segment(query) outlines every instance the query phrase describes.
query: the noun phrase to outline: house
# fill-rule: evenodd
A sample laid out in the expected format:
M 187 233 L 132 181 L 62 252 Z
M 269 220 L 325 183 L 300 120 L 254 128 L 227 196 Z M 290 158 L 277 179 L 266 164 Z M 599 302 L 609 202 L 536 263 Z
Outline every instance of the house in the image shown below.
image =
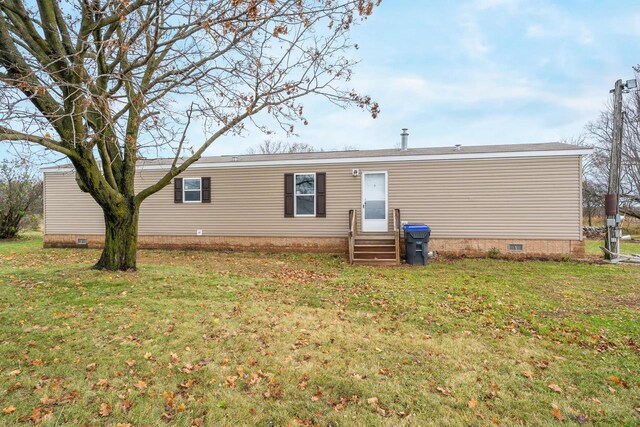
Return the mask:
M 139 246 L 145 248 L 199 248 L 233 250 L 330 252 L 350 254 L 352 261 L 395 263 L 399 261 L 402 222 L 424 222 L 432 227 L 430 249 L 451 254 L 482 254 L 494 248 L 504 253 L 551 256 L 583 254 L 581 197 L 582 157 L 590 150 L 568 144 L 556 143 L 426 148 L 407 148 L 405 139 L 400 149 L 204 157 L 168 186 L 142 203 L 139 224 Z M 49 247 L 99 247 L 103 241 L 103 214 L 91 197 L 78 189 L 72 166 L 44 168 L 44 246 Z M 170 167 L 171 159 L 139 161 L 136 186 L 142 189 L 155 181 Z

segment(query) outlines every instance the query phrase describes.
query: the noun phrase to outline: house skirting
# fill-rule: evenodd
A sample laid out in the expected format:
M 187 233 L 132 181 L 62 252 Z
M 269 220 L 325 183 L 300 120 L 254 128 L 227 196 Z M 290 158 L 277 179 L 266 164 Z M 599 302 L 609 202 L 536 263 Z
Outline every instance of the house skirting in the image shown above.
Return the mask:
M 275 237 L 253 236 L 242 237 L 236 236 L 158 236 L 140 235 L 138 241 L 140 248 L 153 249 L 235 250 L 242 251 L 291 252 L 344 253 L 348 253 L 348 239 L 339 237 Z M 445 255 L 486 256 L 490 250 L 496 249 L 500 255 L 552 257 L 585 255 L 584 241 L 576 240 L 520 239 L 467 239 L 437 238 L 430 241 L 429 248 Z M 80 247 L 101 248 L 104 242 L 104 235 L 64 234 L 45 234 L 43 245 L 47 248 L 75 248 Z M 510 244 L 522 244 L 522 251 L 515 252 L 508 249 Z M 87 244 L 79 244 L 77 239 L 84 239 Z
M 296 237 L 232 236 L 189 236 L 139 235 L 138 240 L 138 247 L 145 249 L 175 249 L 198 250 L 224 250 L 247 251 L 287 252 L 348 253 L 348 239 L 336 237 Z M 44 248 L 76 248 L 80 247 L 101 248 L 104 243 L 104 235 L 61 234 L 46 234 L 44 238 Z M 86 239 L 86 244 L 78 244 L 78 239 Z
M 441 254 L 446 255 L 486 256 L 492 249 L 496 249 L 500 255 L 517 256 L 555 257 L 570 256 L 583 256 L 585 253 L 585 244 L 583 240 L 563 240 L 533 239 L 432 239 L 429 243 L 429 249 L 434 250 Z M 509 251 L 509 245 L 518 244 L 522 245 L 522 251 Z

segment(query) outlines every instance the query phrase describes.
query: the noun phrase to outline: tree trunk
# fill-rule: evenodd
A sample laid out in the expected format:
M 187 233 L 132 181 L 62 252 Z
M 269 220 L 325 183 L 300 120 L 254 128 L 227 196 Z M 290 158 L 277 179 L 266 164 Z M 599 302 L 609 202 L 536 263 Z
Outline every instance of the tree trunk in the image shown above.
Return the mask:
M 117 212 L 113 212 L 103 209 L 105 222 L 105 241 L 102 255 L 93 269 L 115 271 L 131 271 L 136 270 L 136 262 L 138 231 L 138 225 L 139 209 L 132 200 L 126 208 L 121 209 Z

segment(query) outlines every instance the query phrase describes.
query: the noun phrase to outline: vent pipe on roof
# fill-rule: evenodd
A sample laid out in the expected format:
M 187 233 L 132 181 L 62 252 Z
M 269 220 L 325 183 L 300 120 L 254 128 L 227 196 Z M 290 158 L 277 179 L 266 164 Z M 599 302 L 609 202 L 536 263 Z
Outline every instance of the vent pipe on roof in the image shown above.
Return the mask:
M 462 147 L 462 145 L 460 144 L 455 144 L 454 149 L 454 151 L 461 151 Z
M 403 128 L 402 131 L 403 131 L 401 134 L 401 144 L 400 148 L 402 151 L 406 151 L 408 148 L 408 137 L 409 135 L 407 131 L 408 130 L 407 128 Z

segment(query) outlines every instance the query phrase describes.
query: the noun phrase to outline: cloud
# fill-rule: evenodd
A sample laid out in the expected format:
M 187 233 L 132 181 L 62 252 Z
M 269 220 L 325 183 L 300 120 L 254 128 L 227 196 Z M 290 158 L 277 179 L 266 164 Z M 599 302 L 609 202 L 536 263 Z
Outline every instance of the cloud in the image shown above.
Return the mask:
M 358 52 L 362 61 L 351 83 L 359 92 L 369 94 L 381 104 L 382 113 L 376 121 L 357 109 L 340 110 L 321 100 L 305 100 L 310 125 L 298 128 L 301 140 L 327 149 L 353 145 L 363 148 L 391 147 L 398 141 L 401 127 L 409 127 L 411 146 L 462 144 L 535 142 L 555 140 L 580 134 L 585 124 L 606 107 L 609 86 L 620 74 L 638 62 L 632 49 L 615 49 L 625 43 L 632 44 L 640 34 L 640 13 L 623 15 L 598 3 L 585 8 L 577 2 L 550 2 L 546 0 L 469 0 L 444 7 L 435 4 L 383 2 L 382 9 L 388 14 L 370 22 L 380 26 L 368 28 L 359 42 L 364 48 Z M 264 136 L 251 134 L 240 143 L 244 146 L 263 140 Z

